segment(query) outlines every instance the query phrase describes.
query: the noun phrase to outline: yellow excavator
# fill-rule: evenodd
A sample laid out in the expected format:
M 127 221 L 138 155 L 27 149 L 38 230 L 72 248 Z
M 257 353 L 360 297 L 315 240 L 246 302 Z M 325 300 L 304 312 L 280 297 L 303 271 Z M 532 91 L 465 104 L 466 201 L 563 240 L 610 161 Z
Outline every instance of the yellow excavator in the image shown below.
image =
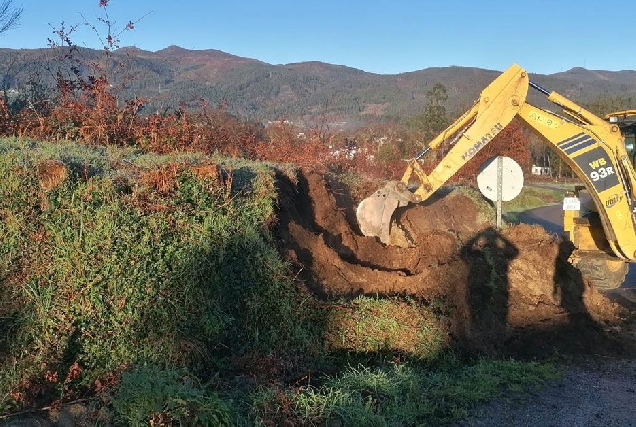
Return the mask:
M 586 189 L 595 207 L 593 215 L 581 216 L 577 203 L 564 204 L 564 235 L 576 247 L 569 260 L 599 288 L 614 288 L 621 285 L 628 270 L 628 263 L 636 261 L 636 224 L 635 220 L 636 178 L 633 161 L 635 155 L 636 111 L 628 110 L 610 114 L 602 119 L 556 92 L 551 92 L 530 81 L 528 73 L 517 64 L 513 64 L 481 92 L 473 107 L 432 140 L 424 150 L 411 159 L 401 180 L 388 182 L 385 186 L 359 204 L 357 210 L 358 223 L 363 234 L 378 237 L 384 244 L 389 244 L 394 221 L 393 217 L 396 208 L 427 200 L 516 117 L 520 119 L 540 136 L 570 167 L 583 184 L 570 194 L 568 200 L 578 201 L 579 191 Z M 558 113 L 532 105 L 526 100 L 529 88 L 536 89 L 559 109 Z M 441 148 L 449 150 L 429 174 L 425 173 L 420 162 L 427 152 Z M 408 188 L 414 176 L 419 183 L 416 188 Z

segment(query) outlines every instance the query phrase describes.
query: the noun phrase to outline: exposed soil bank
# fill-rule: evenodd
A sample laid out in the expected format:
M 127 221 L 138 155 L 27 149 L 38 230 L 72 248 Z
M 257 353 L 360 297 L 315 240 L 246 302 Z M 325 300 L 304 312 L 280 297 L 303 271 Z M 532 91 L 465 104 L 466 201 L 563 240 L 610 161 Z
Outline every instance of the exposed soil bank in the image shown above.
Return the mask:
M 556 352 L 572 354 L 632 354 L 633 334 L 625 336 L 624 327 L 629 311 L 600 293 L 566 262 L 571 249 L 568 244 L 538 226 L 520 225 L 498 230 L 483 222 L 472 199 L 460 193 L 451 193 L 432 202 L 411 207 L 400 213 L 399 222 L 415 243 L 414 247 L 403 248 L 383 245 L 376 238 L 362 236 L 355 223 L 354 206 L 337 186 L 316 171 L 301 171 L 295 183 L 281 175 L 279 182 L 279 220 L 277 231 L 282 250 L 298 267 L 301 277 L 311 291 L 325 298 L 350 297 L 362 294 L 407 295 L 426 301 L 441 299 L 450 307 L 452 340 L 460 347 L 472 351 L 528 358 L 545 356 Z

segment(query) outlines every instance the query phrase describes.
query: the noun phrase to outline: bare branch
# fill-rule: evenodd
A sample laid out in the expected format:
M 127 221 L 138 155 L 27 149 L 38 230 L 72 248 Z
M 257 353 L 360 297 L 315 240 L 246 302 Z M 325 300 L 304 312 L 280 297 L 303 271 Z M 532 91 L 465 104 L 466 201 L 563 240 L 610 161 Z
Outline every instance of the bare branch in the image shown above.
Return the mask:
M 12 0 L 2 0 L 0 3 L 0 34 L 1 34 L 17 26 L 18 21 L 21 16 L 23 11 L 23 7 L 12 7 Z

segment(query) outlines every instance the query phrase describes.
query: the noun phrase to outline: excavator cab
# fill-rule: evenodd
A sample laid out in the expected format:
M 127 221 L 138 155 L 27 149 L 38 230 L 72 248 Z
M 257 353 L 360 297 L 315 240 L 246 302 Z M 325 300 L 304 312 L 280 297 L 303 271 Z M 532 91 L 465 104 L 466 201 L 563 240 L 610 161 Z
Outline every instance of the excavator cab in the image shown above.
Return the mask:
M 608 122 L 617 125 L 623 135 L 625 144 L 625 148 L 628 153 L 633 165 L 636 164 L 636 110 L 623 110 L 621 111 L 613 112 L 606 115 L 605 118 Z

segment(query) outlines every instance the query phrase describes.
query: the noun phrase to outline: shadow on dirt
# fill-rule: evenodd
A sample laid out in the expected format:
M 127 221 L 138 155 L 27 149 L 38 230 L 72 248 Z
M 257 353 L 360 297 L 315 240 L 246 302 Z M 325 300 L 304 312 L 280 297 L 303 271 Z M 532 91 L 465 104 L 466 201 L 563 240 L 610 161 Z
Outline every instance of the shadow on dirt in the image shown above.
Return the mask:
M 583 278 L 580 272 L 567 261 L 574 249 L 572 242 L 560 241 L 558 254 L 554 261 L 553 288 L 553 297 L 561 309 L 547 325 L 540 324 L 514 331 L 508 345 L 513 354 L 521 354 L 537 357 L 544 357 L 556 354 L 583 355 L 588 354 L 633 357 L 633 340 L 622 333 L 622 325 L 626 325 L 631 315 L 625 307 L 614 304 Z
M 331 192 L 334 184 L 315 171 L 300 171 L 296 184 L 286 177 L 279 177 L 280 200 L 276 232 L 282 253 L 297 266 L 300 278 L 313 293 L 324 299 L 351 298 L 360 295 L 408 296 L 424 303 L 444 299 L 450 317 L 449 342 L 470 352 L 526 358 L 546 357 L 551 355 L 588 353 L 621 355 L 632 354 L 631 343 L 623 335 L 623 327 L 629 316 L 625 309 L 611 301 L 584 280 L 567 261 L 571 247 L 539 226 L 520 225 L 498 230 L 482 222 L 473 201 L 464 195 L 451 193 L 429 205 L 416 205 L 401 213 L 400 221 L 414 238 L 415 247 L 401 248 L 382 245 L 376 238 L 361 236 L 351 221 L 352 210 L 346 208 L 345 192 L 340 192 L 338 202 Z
M 467 309 L 463 319 L 464 323 L 457 328 L 461 336 L 460 342 L 465 343 L 471 349 L 489 353 L 498 352 L 497 348 L 504 343 L 500 339 L 506 335 L 509 298 L 509 289 L 508 272 L 510 264 L 519 254 L 519 249 L 511 242 L 499 233 L 495 228 L 489 227 L 479 232 L 462 247 L 460 253 L 462 259 L 469 269 L 469 273 L 465 284 L 466 293 L 465 297 Z

